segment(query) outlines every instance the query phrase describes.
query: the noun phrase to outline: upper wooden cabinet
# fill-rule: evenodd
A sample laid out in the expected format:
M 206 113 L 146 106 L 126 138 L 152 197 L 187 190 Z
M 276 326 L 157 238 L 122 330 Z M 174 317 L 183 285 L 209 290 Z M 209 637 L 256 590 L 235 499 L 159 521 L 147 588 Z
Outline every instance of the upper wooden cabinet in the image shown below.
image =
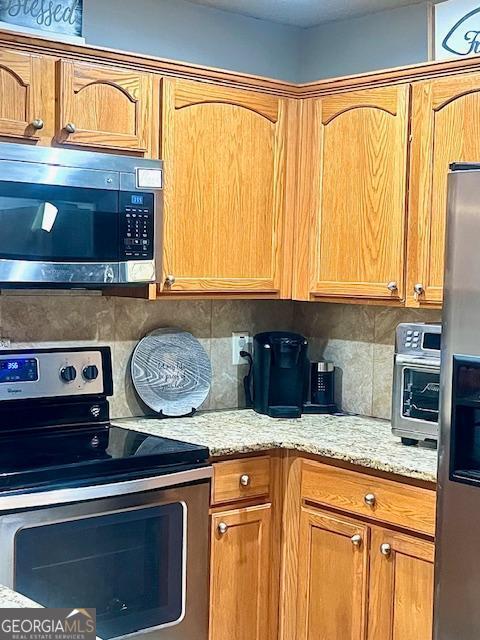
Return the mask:
M 415 305 L 441 304 L 443 297 L 444 262 L 447 194 L 447 176 L 450 163 L 462 161 L 478 161 L 480 157 L 480 138 L 478 126 L 480 119 L 480 74 L 449 77 L 415 84 L 413 90 L 412 142 L 411 154 L 410 205 L 407 303 Z
M 291 239 L 291 233 L 285 235 L 284 194 L 285 189 L 287 101 L 265 94 L 179 80 L 165 80 L 163 95 L 163 143 L 162 156 L 165 162 L 165 199 L 164 270 L 166 281 L 164 291 L 199 293 L 238 293 L 262 295 L 289 294 L 282 280 L 291 270 L 291 262 L 283 270 L 283 262 L 289 254 L 287 244 Z
M 50 58 L 6 50 L 0 50 L 0 137 L 6 137 L 16 139 L 11 141 L 17 141 L 25 140 L 37 142 L 42 138 L 53 134 L 55 113 L 54 80 L 54 63 Z
M 152 75 L 130 70 L 97 66 L 90 64 L 72 61 L 59 61 L 59 128 L 57 134 L 57 141 L 63 144 L 139 152 L 143 155 L 155 155 L 158 144 L 159 121 L 160 117 L 158 98 L 154 93 L 155 84 L 159 94 L 159 83 Z
M 301 122 L 299 176 L 301 184 L 298 202 L 301 230 L 297 237 L 294 284 L 294 299 L 308 299 L 319 297 L 352 297 L 398 300 L 404 297 L 404 270 L 406 206 L 407 149 L 409 86 L 401 85 L 345 93 L 304 101 Z

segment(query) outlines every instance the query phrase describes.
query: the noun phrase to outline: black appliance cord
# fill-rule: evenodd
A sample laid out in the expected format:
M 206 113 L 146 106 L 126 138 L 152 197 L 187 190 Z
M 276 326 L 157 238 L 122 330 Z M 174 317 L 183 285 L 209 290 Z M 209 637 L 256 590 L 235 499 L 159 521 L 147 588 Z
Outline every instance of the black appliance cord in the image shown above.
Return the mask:
M 249 352 L 245 351 L 241 351 L 239 355 L 249 361 L 249 369 L 247 374 L 244 378 L 243 382 L 245 394 L 247 408 L 253 408 L 252 389 L 252 380 L 253 360 L 252 356 Z

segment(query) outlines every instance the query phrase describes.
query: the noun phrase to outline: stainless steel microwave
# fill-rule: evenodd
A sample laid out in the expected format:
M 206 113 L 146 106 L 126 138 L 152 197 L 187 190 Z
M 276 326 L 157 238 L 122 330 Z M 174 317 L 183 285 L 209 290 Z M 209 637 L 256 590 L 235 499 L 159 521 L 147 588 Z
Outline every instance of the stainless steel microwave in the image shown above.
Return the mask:
M 155 282 L 161 248 L 163 162 L 131 157 L 54 148 L 41 148 L 3 142 L 0 146 L 0 287 L 61 287 L 98 288 L 111 285 L 129 285 Z

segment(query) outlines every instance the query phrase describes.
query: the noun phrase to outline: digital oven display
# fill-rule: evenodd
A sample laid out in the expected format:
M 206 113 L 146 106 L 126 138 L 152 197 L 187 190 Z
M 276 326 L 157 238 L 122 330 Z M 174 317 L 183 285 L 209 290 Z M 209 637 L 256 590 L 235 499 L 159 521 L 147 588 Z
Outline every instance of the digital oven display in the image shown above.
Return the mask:
M 441 351 L 441 334 L 437 333 L 425 333 L 423 340 L 423 348 L 432 350 Z
M 32 382 L 38 380 L 38 361 L 34 358 L 14 358 L 12 359 L 4 359 L 0 360 L 0 383 L 25 382 Z

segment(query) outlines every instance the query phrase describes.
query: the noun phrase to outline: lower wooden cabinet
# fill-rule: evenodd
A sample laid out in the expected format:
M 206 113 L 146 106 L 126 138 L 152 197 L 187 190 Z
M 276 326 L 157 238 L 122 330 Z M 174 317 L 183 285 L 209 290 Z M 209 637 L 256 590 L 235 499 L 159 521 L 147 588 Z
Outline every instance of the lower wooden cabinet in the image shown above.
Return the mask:
M 432 640 L 434 543 L 419 538 L 364 524 L 360 521 L 310 508 L 302 508 L 299 538 L 299 560 L 297 602 L 297 632 L 295 640 Z
M 210 613 L 210 640 L 265 640 L 269 638 L 270 556 L 270 546 L 271 504 L 241 508 L 213 514 L 212 518 L 211 543 L 211 590 Z
M 425 540 L 379 528 L 373 527 L 371 534 L 369 611 L 368 620 L 368 640 L 431 640 L 433 631 L 434 544 Z
M 368 585 L 369 533 L 368 526 L 347 519 L 304 508 L 301 513 L 299 547 L 298 598 L 297 600 L 298 621 L 296 640 L 360 640 L 364 639 L 366 604 Z

